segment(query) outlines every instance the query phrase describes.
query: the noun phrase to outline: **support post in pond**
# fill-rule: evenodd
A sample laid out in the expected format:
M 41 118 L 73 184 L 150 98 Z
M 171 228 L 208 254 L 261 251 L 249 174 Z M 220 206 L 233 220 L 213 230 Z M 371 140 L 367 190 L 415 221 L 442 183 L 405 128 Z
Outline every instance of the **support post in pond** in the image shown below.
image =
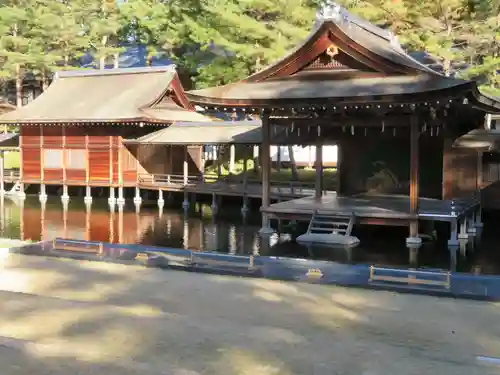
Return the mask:
M 68 192 L 68 185 L 64 184 L 63 187 L 63 192 L 61 198 L 62 201 L 64 202 L 68 202 L 70 198 Z
M 483 184 L 482 176 L 483 174 L 483 152 L 479 150 L 478 154 L 477 165 L 477 193 L 478 197 L 477 198 L 479 201 L 479 205 L 474 215 L 474 224 L 475 228 L 483 228 L 482 217 L 482 201 L 481 192 Z
M 135 195 L 133 199 L 134 204 L 136 205 L 140 205 L 142 202 L 141 192 L 139 187 L 137 185 L 135 188 Z
M 243 204 L 241 210 L 242 214 L 245 216 L 248 212 L 248 197 L 247 193 L 248 181 L 248 158 L 247 156 L 248 152 L 248 148 L 246 147 L 244 148 L 243 163 Z
M 410 118 L 410 198 L 410 205 L 409 209 L 411 217 L 409 228 L 409 236 L 406 240 L 407 245 L 419 245 L 422 243 L 422 239 L 418 236 L 419 232 L 418 214 L 419 208 L 419 144 L 420 132 L 417 114 L 413 113 Z
M 91 186 L 87 185 L 85 188 L 85 192 L 84 203 L 87 204 L 91 204 L 93 199 L 92 196 Z
M 158 199 L 157 203 L 159 207 L 163 207 L 165 202 L 163 196 L 163 190 L 159 189 L 158 192 Z
M 46 185 L 42 183 L 40 186 L 40 190 L 39 197 L 40 202 L 46 202 L 48 197 L 47 196 L 46 189 Z
M 183 201 L 182 206 L 185 212 L 187 212 L 189 208 L 189 196 L 187 191 L 185 187 L 184 193 L 184 197 Z
M 115 188 L 113 187 L 108 188 L 110 189 L 109 193 L 108 204 L 112 207 L 114 207 L 117 202 L 116 198 L 115 197 Z
M 318 126 L 318 135 L 316 143 L 315 171 L 316 175 L 315 182 L 315 199 L 320 200 L 322 196 L 323 188 L 323 146 L 322 141 L 320 137 L 319 130 L 320 129 Z
M 118 189 L 118 197 L 116 201 L 116 202 L 119 206 L 123 206 L 125 203 L 124 193 L 123 188 L 124 190 L 123 186 L 119 186 Z M 113 195 L 114 197 L 114 193 L 113 191 Z
M 184 152 L 183 171 L 183 183 L 185 187 L 188 183 L 188 149 L 186 145 L 184 148 Z
M 270 226 L 270 222 L 268 214 L 264 211 L 270 206 L 270 176 L 271 172 L 270 163 L 271 130 L 271 126 L 268 113 L 263 113 L 262 120 L 262 138 L 261 155 L 262 177 L 262 204 L 261 208 L 262 214 L 262 226 L 259 232 L 262 234 L 270 234 L 273 232 Z
M 217 214 L 218 212 L 217 197 L 215 192 L 213 192 L 212 195 L 212 205 L 211 203 L 212 216 L 218 215 Z
M 4 151 L 0 151 L 0 195 L 4 195 L 5 191 L 4 186 Z

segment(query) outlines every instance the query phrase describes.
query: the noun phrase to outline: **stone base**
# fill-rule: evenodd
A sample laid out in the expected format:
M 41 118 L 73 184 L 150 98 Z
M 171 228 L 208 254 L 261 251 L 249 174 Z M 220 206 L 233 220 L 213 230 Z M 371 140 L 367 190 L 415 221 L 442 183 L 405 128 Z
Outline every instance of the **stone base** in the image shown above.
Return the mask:
M 182 206 L 184 210 L 188 210 L 189 209 L 189 205 L 190 205 L 188 201 L 183 201 Z
M 92 203 L 93 199 L 92 197 L 87 196 L 85 197 L 84 198 L 84 203 L 88 204 Z
M 134 204 L 139 205 L 142 203 L 142 198 L 140 197 L 134 197 L 133 200 Z
M 61 198 L 62 201 L 69 201 L 70 199 L 69 195 L 62 195 Z
M 117 198 L 116 200 L 116 204 L 120 205 L 124 205 L 125 203 L 125 199 L 123 198 Z
M 480 222 L 475 222 L 474 225 L 475 228 L 483 228 L 484 224 L 483 223 L 479 221 Z
M 248 214 L 249 210 L 248 205 L 247 207 L 246 205 L 241 208 L 241 213 L 244 215 Z
M 259 234 L 264 235 L 270 235 L 274 233 L 274 230 L 270 227 L 261 227 L 259 231 Z
M 111 197 L 109 198 L 108 199 L 108 204 L 111 205 L 115 205 L 117 203 L 117 199 L 116 199 L 112 197 Z
M 478 230 L 479 229 L 474 226 L 470 226 L 472 227 L 469 227 L 467 231 L 469 233 L 467 234 L 476 235 L 478 231 Z
M 406 245 L 409 246 L 419 246 L 421 245 L 423 241 L 421 237 L 410 237 L 406 238 Z
M 469 234 L 467 233 L 459 233 L 458 235 L 458 239 L 460 240 L 464 240 L 469 238 Z
M 47 201 L 48 197 L 47 194 L 39 194 L 39 199 L 42 203 L 43 200 L 44 202 Z
M 448 247 L 459 247 L 460 245 L 460 243 L 458 239 L 449 239 L 447 242 Z

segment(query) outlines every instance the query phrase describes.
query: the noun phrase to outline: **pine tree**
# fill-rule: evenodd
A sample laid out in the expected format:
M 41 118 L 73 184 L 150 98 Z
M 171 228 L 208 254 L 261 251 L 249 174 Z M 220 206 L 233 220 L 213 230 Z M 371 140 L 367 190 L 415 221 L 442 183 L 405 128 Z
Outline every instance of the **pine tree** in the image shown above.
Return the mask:
M 122 25 L 120 21 L 120 8 L 115 0 L 78 0 L 82 2 L 81 11 L 82 22 L 85 26 L 86 31 L 85 34 L 89 37 L 90 51 L 95 58 L 99 61 L 98 67 L 103 70 L 108 59 L 113 58 L 115 66 L 117 66 L 118 60 L 118 54 L 124 50 L 119 44 L 119 36 Z
M 4 79 L 14 79 L 16 88 L 16 105 L 20 108 L 23 104 L 23 94 L 22 89 L 24 76 L 31 67 L 38 63 L 40 56 L 37 52 L 30 34 L 33 17 L 33 9 L 34 3 L 29 0 L 11 0 L 4 3 L 0 8 L 0 59 L 2 68 L 0 72 L 0 76 Z
M 241 79 L 285 55 L 290 49 L 307 36 L 313 21 L 316 9 L 312 2 L 297 0 L 205 0 L 172 0 L 169 7 L 169 18 L 172 22 L 167 34 L 173 42 L 171 48 L 179 65 L 187 66 L 197 71 L 196 84 L 200 87 L 222 84 Z

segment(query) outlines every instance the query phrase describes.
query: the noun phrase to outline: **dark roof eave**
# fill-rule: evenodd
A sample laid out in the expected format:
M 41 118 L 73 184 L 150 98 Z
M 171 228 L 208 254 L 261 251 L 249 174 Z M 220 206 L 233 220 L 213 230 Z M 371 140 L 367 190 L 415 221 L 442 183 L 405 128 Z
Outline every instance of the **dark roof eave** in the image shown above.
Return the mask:
M 485 112 L 494 114 L 499 115 L 500 113 L 500 101 L 490 97 L 480 92 L 480 91 L 475 84 L 474 88 L 471 92 L 469 96 L 472 100 L 475 107 Z
M 291 107 L 300 106 L 305 104 L 316 105 L 350 105 L 364 103 L 417 103 L 450 98 L 457 98 L 465 95 L 469 92 L 474 91 L 475 86 L 475 82 L 467 82 L 462 85 L 444 89 L 417 93 L 399 94 L 393 94 L 370 96 L 344 97 L 328 98 L 299 98 L 259 99 L 228 99 L 226 98 L 201 96 L 187 92 L 186 94 L 189 100 L 194 103 L 201 106 L 214 107 L 254 108 Z

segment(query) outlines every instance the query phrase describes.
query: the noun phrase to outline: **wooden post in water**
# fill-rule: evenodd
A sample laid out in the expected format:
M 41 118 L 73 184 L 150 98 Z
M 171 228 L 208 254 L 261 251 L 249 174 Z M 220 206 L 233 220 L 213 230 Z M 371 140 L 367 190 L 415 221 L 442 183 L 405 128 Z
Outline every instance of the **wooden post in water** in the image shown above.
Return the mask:
M 261 209 L 265 209 L 269 207 L 270 203 L 270 176 L 271 172 L 270 163 L 270 154 L 271 132 L 271 127 L 268 114 L 264 113 L 262 117 L 262 138 L 261 155 L 262 177 L 262 205 Z M 262 212 L 262 227 L 259 233 L 268 234 L 272 232 L 270 226 L 268 213 Z
M 416 245 L 421 243 L 421 239 L 418 237 L 419 231 L 418 223 L 419 197 L 419 142 L 420 132 L 418 118 L 414 112 L 410 118 L 410 203 L 410 214 L 415 217 L 410 221 L 409 232 L 409 238 L 407 238 L 407 245 L 410 244 Z
M 4 151 L 0 151 L 0 195 L 2 195 L 3 196 L 5 192 L 4 187 Z
M 248 213 L 248 198 L 247 194 L 248 180 L 248 158 L 247 154 L 249 149 L 245 145 L 244 149 L 243 160 L 243 204 L 241 210 L 242 214 L 245 215 Z
M 316 143 L 315 173 L 316 175 L 315 182 L 315 199 L 320 200 L 322 196 L 323 186 L 323 146 L 322 141 L 319 133 L 320 129 L 318 126 L 318 135 Z

